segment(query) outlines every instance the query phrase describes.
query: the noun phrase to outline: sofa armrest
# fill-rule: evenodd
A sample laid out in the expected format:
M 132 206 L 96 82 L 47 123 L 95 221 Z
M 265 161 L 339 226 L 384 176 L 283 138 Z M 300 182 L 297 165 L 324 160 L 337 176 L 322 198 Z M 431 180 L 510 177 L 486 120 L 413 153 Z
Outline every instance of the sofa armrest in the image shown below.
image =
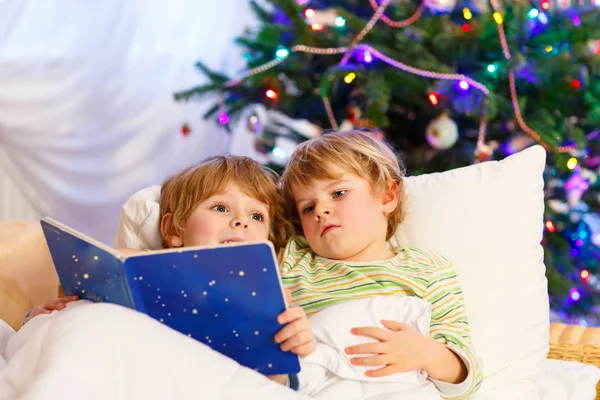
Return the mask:
M 29 309 L 48 300 L 58 296 L 58 278 L 39 222 L 0 221 L 0 318 L 15 329 L 19 329 L 24 316 Z

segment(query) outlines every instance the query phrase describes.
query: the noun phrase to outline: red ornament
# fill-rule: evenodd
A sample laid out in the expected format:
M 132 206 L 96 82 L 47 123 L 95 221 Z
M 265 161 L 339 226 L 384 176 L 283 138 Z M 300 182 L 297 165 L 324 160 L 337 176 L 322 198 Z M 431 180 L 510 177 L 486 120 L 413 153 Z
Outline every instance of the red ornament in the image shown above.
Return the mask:
M 475 151 L 475 155 L 476 159 L 480 162 L 484 162 L 488 160 L 492 154 L 494 149 L 490 146 L 484 143 L 479 143 Z
M 580 88 L 581 84 L 579 80 L 575 79 L 571 81 L 571 86 L 575 89 L 576 89 Z
M 181 128 L 181 134 L 185 137 L 189 136 L 191 132 L 191 129 L 187 123 L 184 123 Z
M 360 120 L 362 116 L 362 113 L 359 107 L 354 106 L 349 108 L 348 108 L 346 112 L 346 119 L 350 121 L 354 127 L 355 127 Z
M 465 23 L 466 24 L 463 24 L 461 28 L 462 28 L 463 32 L 467 33 L 471 31 L 471 29 L 470 25 Z

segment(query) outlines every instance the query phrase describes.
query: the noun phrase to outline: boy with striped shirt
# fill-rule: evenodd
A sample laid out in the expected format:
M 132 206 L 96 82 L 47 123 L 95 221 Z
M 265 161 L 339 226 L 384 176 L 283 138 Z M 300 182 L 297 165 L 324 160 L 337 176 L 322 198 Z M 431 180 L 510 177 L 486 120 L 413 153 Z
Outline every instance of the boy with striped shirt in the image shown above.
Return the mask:
M 451 263 L 438 254 L 409 246 L 390 249 L 387 244 L 402 219 L 403 171 L 394 153 L 385 143 L 366 133 L 352 131 L 327 134 L 303 143 L 296 149 L 282 177 L 282 184 L 289 217 L 301 235 L 289 242 L 283 255 L 282 274 L 284 283 L 292 292 L 292 305 L 303 307 L 309 316 L 331 305 L 360 298 L 375 296 L 416 296 L 432 304 L 432 314 L 429 338 L 409 326 L 397 321 L 380 321 L 386 329 L 375 327 L 355 327 L 352 334 L 377 340 L 346 348 L 346 354 L 353 356 L 351 363 L 357 366 L 380 366 L 365 373 L 369 377 L 380 377 L 407 371 L 424 370 L 444 398 L 462 398 L 477 391 L 482 379 L 480 361 L 472 346 L 460 285 Z

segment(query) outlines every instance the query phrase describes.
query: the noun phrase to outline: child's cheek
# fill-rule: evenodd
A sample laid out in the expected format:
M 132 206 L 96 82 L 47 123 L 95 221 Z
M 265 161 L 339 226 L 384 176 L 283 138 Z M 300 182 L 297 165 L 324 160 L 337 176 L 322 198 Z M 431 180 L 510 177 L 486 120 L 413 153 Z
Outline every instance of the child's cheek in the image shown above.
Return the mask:
M 306 236 L 314 236 L 317 229 L 318 228 L 316 223 L 309 221 L 303 221 L 302 226 L 304 232 Z

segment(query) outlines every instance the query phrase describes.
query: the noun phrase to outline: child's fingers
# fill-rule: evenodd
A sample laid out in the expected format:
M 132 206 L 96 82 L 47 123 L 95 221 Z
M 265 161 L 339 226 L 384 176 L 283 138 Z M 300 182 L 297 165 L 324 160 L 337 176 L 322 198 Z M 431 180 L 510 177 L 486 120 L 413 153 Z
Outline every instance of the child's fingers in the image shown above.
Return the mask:
M 295 354 L 302 358 L 303 358 L 311 354 L 315 351 L 315 348 L 316 344 L 314 340 L 312 340 L 307 343 L 292 348 L 291 351 Z
M 68 303 L 70 302 L 79 300 L 79 296 L 75 295 L 71 296 L 68 296 L 60 298 L 62 299 L 64 303 Z
M 351 364 L 359 366 L 385 366 L 392 363 L 393 359 L 388 355 L 376 355 L 378 356 L 362 357 L 355 357 L 351 359 Z
M 298 348 L 305 345 L 309 345 L 314 342 L 314 337 L 310 331 L 301 331 L 299 332 L 283 342 L 281 345 L 281 349 L 284 351 L 288 351 L 293 349 L 296 354 Z
M 288 307 L 291 302 L 291 291 L 288 289 L 284 289 L 285 299 L 286 304 Z
M 284 326 L 275 336 L 275 341 L 278 343 L 282 343 L 289 339 L 298 333 L 304 330 L 312 333 L 310 325 L 310 321 L 303 319 L 298 319 Z
M 382 354 L 388 352 L 388 346 L 383 342 L 375 342 L 373 343 L 365 343 L 357 345 L 352 346 L 345 348 L 345 354 Z
M 65 303 L 61 301 L 60 302 L 60 298 L 55 300 L 51 300 L 44 304 L 43 308 L 46 310 L 52 311 L 61 310 L 65 308 Z
M 77 296 L 66 296 L 68 297 L 64 297 L 51 300 L 45 303 L 44 308 L 48 310 L 54 311 L 55 310 L 61 310 L 65 308 L 67 303 L 78 300 L 80 298 Z
M 278 322 L 283 325 L 295 320 L 305 318 L 305 314 L 304 310 L 300 307 L 295 307 L 287 310 L 280 314 L 277 319 Z
M 50 314 L 51 312 L 51 311 L 44 309 L 40 308 L 36 308 L 30 315 L 31 316 L 36 316 L 42 314 Z
M 37 307 L 32 310 L 27 319 L 28 321 L 36 316 L 43 314 L 49 314 L 52 312 L 43 308 Z

